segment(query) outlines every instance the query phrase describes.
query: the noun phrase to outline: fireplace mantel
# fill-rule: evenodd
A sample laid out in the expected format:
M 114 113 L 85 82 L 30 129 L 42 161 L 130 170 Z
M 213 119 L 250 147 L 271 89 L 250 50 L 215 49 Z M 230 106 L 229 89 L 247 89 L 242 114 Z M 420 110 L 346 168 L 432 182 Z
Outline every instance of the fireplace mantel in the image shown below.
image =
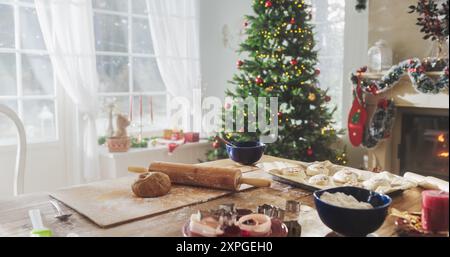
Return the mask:
M 367 95 L 366 100 L 369 117 L 371 117 L 376 107 L 378 100 L 384 98 L 393 99 L 397 108 L 396 113 L 396 117 L 393 130 L 390 138 L 382 141 L 375 147 L 368 150 L 369 161 L 368 166 L 369 169 L 378 169 L 387 170 L 400 175 L 400 162 L 398 158 L 398 147 L 400 143 L 402 130 L 401 125 L 401 118 L 403 113 L 408 112 L 415 112 L 426 115 L 448 115 L 449 105 L 449 99 L 448 90 L 438 94 L 426 94 L 418 92 L 413 86 L 408 76 L 404 75 L 397 84 L 391 89 L 383 93 L 376 96 L 371 96 Z M 365 73 L 362 77 L 374 79 L 381 78 L 385 73 Z M 442 74 L 441 72 L 429 72 L 429 76 L 436 78 Z
M 407 75 L 403 75 L 398 83 L 393 88 L 382 94 L 375 96 L 368 96 L 367 101 L 368 105 L 376 105 L 377 101 L 382 98 L 387 97 L 385 98 L 393 99 L 397 107 L 431 108 L 436 109 L 449 109 L 449 96 L 448 91 L 443 92 L 438 94 L 426 94 L 418 92 L 412 85 L 411 81 Z M 363 73 L 362 78 L 378 79 L 387 73 L 383 73 Z M 443 72 L 429 72 L 426 74 L 432 78 L 436 78 L 443 74 Z

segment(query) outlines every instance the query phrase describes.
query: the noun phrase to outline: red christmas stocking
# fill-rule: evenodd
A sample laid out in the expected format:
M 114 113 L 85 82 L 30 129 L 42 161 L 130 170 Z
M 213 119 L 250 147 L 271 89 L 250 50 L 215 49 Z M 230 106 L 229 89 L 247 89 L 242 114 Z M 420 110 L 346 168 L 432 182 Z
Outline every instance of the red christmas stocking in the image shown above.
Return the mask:
M 361 99 L 362 92 L 358 86 L 352 105 L 348 118 L 348 125 L 349 139 L 352 145 L 356 147 L 362 143 L 364 134 L 365 126 L 367 119 L 367 112 L 365 108 L 361 102 L 364 100 L 358 100 L 358 98 Z

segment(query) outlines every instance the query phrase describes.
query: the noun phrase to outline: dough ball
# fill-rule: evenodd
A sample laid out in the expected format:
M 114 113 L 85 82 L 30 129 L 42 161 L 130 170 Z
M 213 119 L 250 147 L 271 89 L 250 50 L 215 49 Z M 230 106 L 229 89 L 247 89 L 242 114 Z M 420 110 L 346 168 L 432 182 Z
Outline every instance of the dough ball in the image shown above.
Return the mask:
M 338 183 L 346 184 L 347 183 L 351 184 L 352 183 L 356 183 L 358 180 L 358 174 L 348 169 L 345 169 L 345 168 L 337 172 L 333 175 L 333 180 Z
M 308 184 L 309 183 L 313 185 L 320 186 L 328 186 L 330 183 L 330 179 L 327 175 L 321 174 L 313 176 L 308 180 Z
M 306 174 L 309 176 L 313 176 L 322 174 L 323 175 L 329 175 L 331 166 L 330 167 L 330 162 L 326 161 L 325 162 L 321 162 L 312 164 L 308 166 L 306 170 Z
M 169 176 L 163 173 L 159 172 L 148 172 L 146 173 L 140 174 L 138 178 L 132 186 L 132 191 L 136 196 L 145 198 L 150 197 L 155 197 L 162 196 L 166 194 L 170 191 L 171 187 L 171 182 Z

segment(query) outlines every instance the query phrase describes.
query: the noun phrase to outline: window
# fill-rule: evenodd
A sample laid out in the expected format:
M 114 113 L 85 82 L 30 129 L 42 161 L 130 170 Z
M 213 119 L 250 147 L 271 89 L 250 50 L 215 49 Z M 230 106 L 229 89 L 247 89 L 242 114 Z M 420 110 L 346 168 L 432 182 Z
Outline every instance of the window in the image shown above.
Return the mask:
M 340 108 L 343 106 L 343 88 L 344 44 L 345 7 L 345 1 L 339 0 L 311 0 L 312 4 L 312 15 L 315 26 L 315 36 L 318 53 L 319 67 L 321 71 L 319 78 L 319 82 L 322 88 L 329 89 L 328 93 L 331 97 L 331 104 Z M 334 115 L 337 127 L 341 127 L 343 119 L 341 110 L 337 110 Z
M 0 0 L 0 103 L 8 106 L 17 112 L 23 121 L 29 142 L 44 142 L 58 140 L 57 125 L 56 88 L 52 67 L 39 25 L 33 0 L 14 0 L 4 1 Z M 14 125 L 4 116 L 0 114 L 0 145 L 13 144 L 16 133 Z
M 156 61 L 153 49 L 145 0 L 93 0 L 95 44 L 97 59 L 97 70 L 100 82 L 99 88 L 100 103 L 104 105 L 112 101 L 116 102 L 116 111 L 126 114 L 130 112 L 130 105 L 133 109 L 131 131 L 137 131 L 140 126 L 139 98 L 142 97 L 142 109 L 143 113 L 142 122 L 143 130 L 163 129 L 166 122 L 166 93 Z M 105 134 L 107 123 L 107 111 L 102 111 L 97 123 L 99 135 Z

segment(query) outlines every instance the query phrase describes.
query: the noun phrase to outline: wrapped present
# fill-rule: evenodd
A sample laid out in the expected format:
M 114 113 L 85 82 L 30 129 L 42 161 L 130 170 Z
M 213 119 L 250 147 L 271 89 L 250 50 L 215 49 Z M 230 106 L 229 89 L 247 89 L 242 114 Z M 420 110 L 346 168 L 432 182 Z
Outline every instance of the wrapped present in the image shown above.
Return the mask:
M 183 132 L 181 131 L 177 131 L 173 130 L 170 138 L 172 140 L 179 140 L 183 138 Z
M 163 132 L 163 138 L 169 140 L 171 140 L 172 136 L 173 130 L 169 129 L 165 129 Z
M 199 142 L 199 133 L 197 132 L 186 132 L 188 133 L 184 133 L 184 137 L 186 142 Z

